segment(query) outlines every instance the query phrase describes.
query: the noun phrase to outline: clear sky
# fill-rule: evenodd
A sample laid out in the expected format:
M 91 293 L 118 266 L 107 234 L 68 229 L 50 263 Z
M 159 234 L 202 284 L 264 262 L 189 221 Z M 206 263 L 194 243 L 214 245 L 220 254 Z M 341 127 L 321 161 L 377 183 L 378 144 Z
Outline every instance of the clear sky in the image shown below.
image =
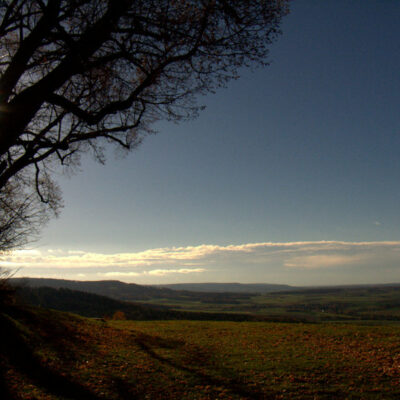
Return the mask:
M 18 275 L 81 279 L 117 279 L 130 282 L 147 283 L 220 281 L 288 283 L 301 285 L 316 284 L 400 282 L 400 0 L 297 0 L 291 2 L 291 12 L 282 22 L 283 33 L 271 48 L 269 68 L 243 71 L 241 78 L 215 94 L 199 99 L 207 107 L 196 120 L 177 125 L 163 122 L 157 123 L 158 134 L 146 138 L 141 146 L 122 160 L 111 151 L 106 166 L 101 166 L 89 158 L 82 161 L 81 171 L 69 178 L 61 175 L 58 180 L 64 193 L 65 207 L 60 218 L 51 222 L 44 230 L 40 241 L 28 249 L 8 257 L 4 265 L 20 268 Z

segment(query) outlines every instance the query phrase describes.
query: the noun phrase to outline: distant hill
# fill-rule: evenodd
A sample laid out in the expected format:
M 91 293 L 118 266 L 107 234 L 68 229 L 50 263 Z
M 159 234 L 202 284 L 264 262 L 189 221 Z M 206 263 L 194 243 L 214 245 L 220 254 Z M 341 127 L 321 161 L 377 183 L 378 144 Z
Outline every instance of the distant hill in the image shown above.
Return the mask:
M 128 301 L 144 301 L 158 299 L 164 299 L 182 301 L 195 301 L 213 303 L 226 302 L 230 300 L 234 303 L 238 301 L 248 299 L 256 293 L 254 289 L 250 293 L 245 293 L 244 288 L 238 287 L 239 292 L 233 292 L 233 286 L 230 294 L 225 290 L 214 290 L 210 292 L 194 291 L 173 289 L 159 286 L 152 286 L 140 285 L 111 280 L 103 281 L 79 281 L 55 279 L 35 278 L 14 278 L 9 281 L 15 285 L 19 285 L 33 287 L 40 287 L 63 288 L 97 294 L 119 300 Z M 288 286 L 282 285 L 282 290 L 287 290 Z M 274 287 L 280 285 L 270 285 Z
M 33 287 L 39 287 L 64 288 L 98 294 L 120 300 L 128 301 L 145 300 L 152 298 L 167 298 L 172 294 L 176 295 L 172 290 L 168 289 L 158 288 L 130 283 L 126 283 L 112 280 L 96 281 L 82 281 L 55 279 L 39 278 L 14 278 L 9 280 L 12 284 Z
M 155 287 L 160 288 L 164 288 L 181 291 L 205 292 L 220 293 L 251 293 L 255 294 L 257 293 L 261 294 L 275 292 L 297 290 L 298 288 L 292 286 L 279 284 L 252 284 L 230 283 L 183 283 L 180 284 L 152 285 Z

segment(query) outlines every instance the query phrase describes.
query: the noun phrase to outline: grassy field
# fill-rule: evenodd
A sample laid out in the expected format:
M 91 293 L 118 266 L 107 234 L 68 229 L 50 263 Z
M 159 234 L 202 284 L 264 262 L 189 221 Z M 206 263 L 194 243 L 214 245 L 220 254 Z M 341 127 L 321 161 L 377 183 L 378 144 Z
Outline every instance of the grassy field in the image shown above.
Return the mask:
M 32 308 L 1 315 L 1 326 L 6 335 L 0 346 L 2 352 L 0 389 L 5 399 L 221 399 L 400 399 L 400 326 L 361 326 L 346 324 L 293 324 L 256 322 L 152 321 L 94 321 L 69 314 Z

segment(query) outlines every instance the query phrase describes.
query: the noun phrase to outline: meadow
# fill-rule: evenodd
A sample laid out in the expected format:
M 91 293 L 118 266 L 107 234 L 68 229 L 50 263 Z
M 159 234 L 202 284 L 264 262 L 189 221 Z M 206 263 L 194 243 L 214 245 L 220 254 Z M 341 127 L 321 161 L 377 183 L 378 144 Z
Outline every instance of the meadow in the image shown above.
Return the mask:
M 310 323 L 235 322 L 217 321 L 161 321 L 95 320 L 61 312 L 26 307 L 1 316 L 2 329 L 8 334 L 0 347 L 3 356 L 0 363 L 3 379 L 0 383 L 0 389 L 11 399 L 257 399 L 400 399 L 400 327 L 385 325 L 375 326 L 329 323 L 314 324 Z

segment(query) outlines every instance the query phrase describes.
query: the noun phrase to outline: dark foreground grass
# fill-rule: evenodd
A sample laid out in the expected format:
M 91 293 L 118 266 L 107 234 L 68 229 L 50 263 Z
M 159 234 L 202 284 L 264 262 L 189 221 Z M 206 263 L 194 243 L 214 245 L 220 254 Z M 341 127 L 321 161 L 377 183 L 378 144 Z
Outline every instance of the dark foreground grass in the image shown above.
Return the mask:
M 165 321 L 167 322 L 94 321 L 62 313 L 31 309 L 25 309 L 1 317 L 2 330 L 8 334 L 1 346 L 1 372 L 0 389 L 3 393 L 2 399 L 247 399 L 400 399 L 400 328 L 396 326 L 366 326 L 323 324 L 305 324 Z

